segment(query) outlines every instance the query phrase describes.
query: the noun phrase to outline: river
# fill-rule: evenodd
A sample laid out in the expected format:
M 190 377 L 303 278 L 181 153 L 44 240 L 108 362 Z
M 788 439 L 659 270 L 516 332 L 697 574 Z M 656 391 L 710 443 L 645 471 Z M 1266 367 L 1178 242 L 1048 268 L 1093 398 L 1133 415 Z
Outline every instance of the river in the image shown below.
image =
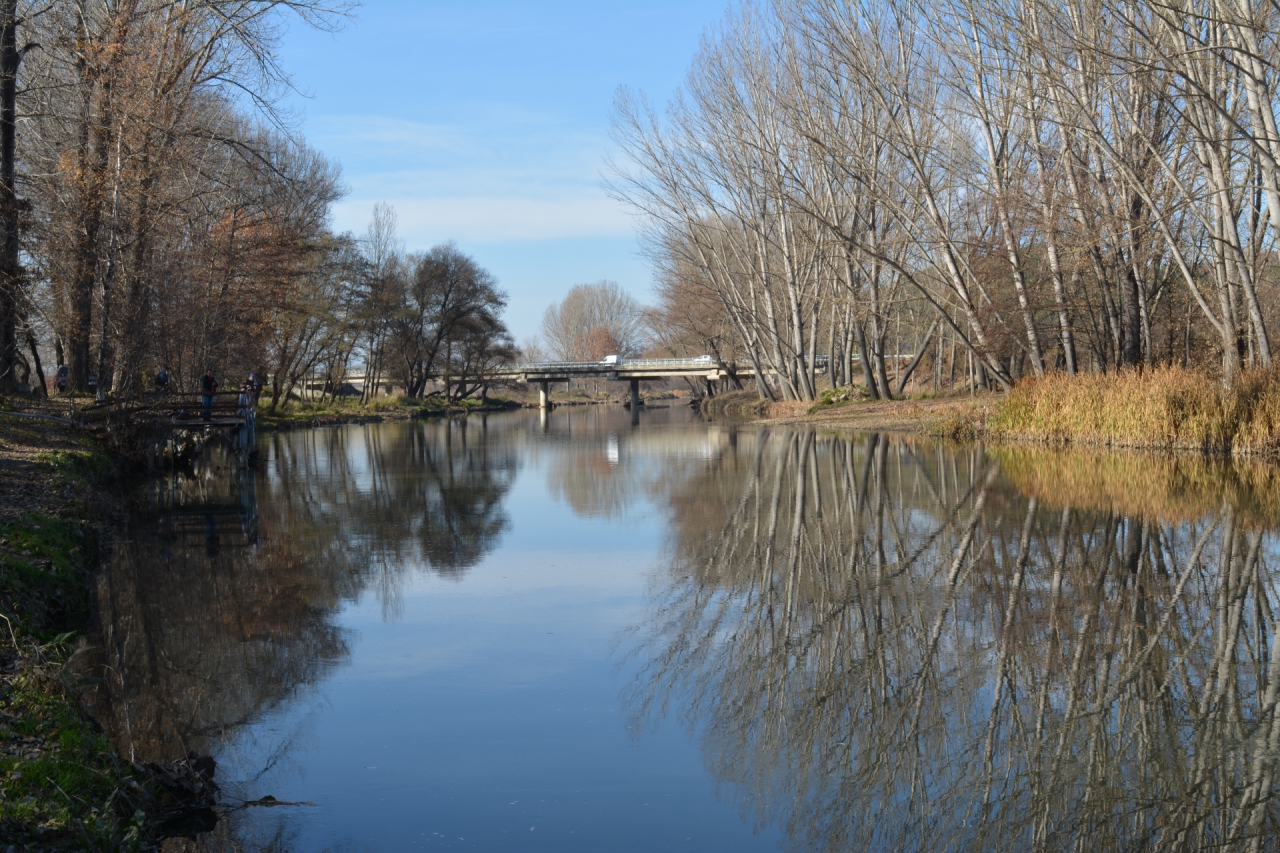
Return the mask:
M 268 436 L 255 474 L 213 460 L 195 475 L 152 482 L 98 581 L 95 713 L 127 755 L 141 762 L 212 753 L 227 809 L 211 832 L 165 842 L 169 851 L 526 850 L 566 851 L 1107 850 L 1277 849 L 1280 659 L 1275 656 L 1280 492 L 1274 467 L 1182 458 L 943 445 L 925 439 L 706 422 L 684 408 L 645 410 L 636 426 L 622 408 L 585 407 L 448 420 L 329 428 Z M 268 795 L 292 805 L 233 807 Z

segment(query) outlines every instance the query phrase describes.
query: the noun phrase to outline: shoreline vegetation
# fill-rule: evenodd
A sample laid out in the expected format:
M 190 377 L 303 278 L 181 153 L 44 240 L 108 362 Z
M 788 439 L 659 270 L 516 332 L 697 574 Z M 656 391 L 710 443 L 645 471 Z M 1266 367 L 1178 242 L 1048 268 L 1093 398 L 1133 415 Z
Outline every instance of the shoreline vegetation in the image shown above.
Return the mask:
M 96 682 L 76 675 L 75 658 L 89 647 L 83 635 L 90 625 L 93 581 L 114 522 L 111 513 L 118 487 L 113 463 L 92 438 L 75 428 L 44 421 L 22 420 L 0 414 L 0 822 L 0 844 L 8 850 L 138 850 L 154 835 L 161 810 L 148 769 L 127 762 L 84 708 L 83 698 Z
M 129 761 L 89 711 L 90 696 L 102 679 L 86 676 L 85 653 L 94 651 L 90 640 L 99 571 L 123 524 L 120 509 L 131 490 L 123 458 L 113 455 L 105 443 L 80 426 L 16 417 L 0 404 L 0 849 L 17 853 L 41 851 L 139 851 L 160 849 L 160 841 L 215 822 L 218 797 L 213 760 L 193 753 L 158 764 Z
M 916 397 L 891 401 L 869 401 L 846 388 L 824 392 L 816 403 L 756 401 L 752 394 L 726 395 L 703 409 L 737 416 L 754 415 L 763 423 L 820 425 L 849 429 L 920 433 L 952 439 L 979 439 L 1004 444 L 1037 444 L 1051 446 L 1191 452 L 1203 455 L 1274 458 L 1280 454 L 1280 371 L 1246 371 L 1228 388 L 1208 374 L 1190 368 L 1164 367 L 1099 374 L 1048 374 L 1042 378 L 1024 378 L 1008 392 Z

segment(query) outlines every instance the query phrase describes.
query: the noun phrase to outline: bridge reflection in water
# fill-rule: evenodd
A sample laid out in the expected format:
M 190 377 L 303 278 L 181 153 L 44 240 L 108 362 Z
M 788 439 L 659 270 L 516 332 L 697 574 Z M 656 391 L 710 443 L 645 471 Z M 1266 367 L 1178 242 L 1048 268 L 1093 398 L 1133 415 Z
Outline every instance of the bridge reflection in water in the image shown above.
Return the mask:
M 555 414 L 546 433 L 526 414 L 273 436 L 269 464 L 251 489 L 207 475 L 155 491 L 154 506 L 99 580 L 98 718 L 138 759 L 158 759 L 235 742 L 265 768 L 288 759 L 297 733 L 273 733 L 271 743 L 239 743 L 246 724 L 299 697 L 350 656 L 353 638 L 337 625 L 341 607 L 371 589 L 393 619 L 407 571 L 460 578 L 500 542 L 511 523 L 504 505 L 518 472 L 526 467 L 579 516 L 627 521 L 640 501 L 665 513 L 666 546 L 643 616 L 621 640 L 618 663 L 639 674 L 621 698 L 639 735 L 668 714 L 686 722 L 721 793 L 758 825 L 780 827 L 794 850 L 1277 850 L 1276 764 L 1280 749 L 1274 577 L 1280 498 L 1275 468 L 1177 458 L 1012 451 L 887 437 L 825 435 L 810 430 L 655 423 L 677 413 L 655 410 L 652 424 L 633 431 L 615 409 Z M 281 813 L 278 824 L 224 822 L 211 837 L 168 843 L 171 850 L 288 850 L 291 822 L 313 819 L 313 812 Z

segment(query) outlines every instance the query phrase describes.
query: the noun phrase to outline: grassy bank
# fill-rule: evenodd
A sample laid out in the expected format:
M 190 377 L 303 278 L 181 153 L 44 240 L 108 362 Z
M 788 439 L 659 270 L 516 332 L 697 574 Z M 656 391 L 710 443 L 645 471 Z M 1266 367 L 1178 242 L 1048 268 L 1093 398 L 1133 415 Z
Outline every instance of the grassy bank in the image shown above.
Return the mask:
M 97 497 L 109 484 L 111 465 L 92 441 L 60 425 L 0 417 L 0 843 L 14 850 L 105 850 L 140 849 L 145 843 L 145 817 L 135 807 L 135 790 L 143 790 L 133 771 L 82 709 L 80 694 L 94 685 L 72 677 L 69 663 L 83 643 L 78 637 L 89 621 L 91 579 L 96 566 L 104 520 Z
M 1026 379 L 1007 394 L 984 426 L 991 437 L 1054 444 L 1198 451 L 1212 454 L 1273 455 L 1280 450 L 1280 371 L 1248 372 L 1229 390 L 1200 372 L 1175 368 L 1162 369 L 1076 376 L 1053 374 L 1041 379 Z

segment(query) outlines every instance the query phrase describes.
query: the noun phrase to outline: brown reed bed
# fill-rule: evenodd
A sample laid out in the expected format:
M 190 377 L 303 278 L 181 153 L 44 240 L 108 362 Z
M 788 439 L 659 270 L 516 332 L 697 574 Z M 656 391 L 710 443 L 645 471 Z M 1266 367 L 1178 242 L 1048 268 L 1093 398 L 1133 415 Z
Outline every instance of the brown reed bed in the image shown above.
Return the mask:
M 1280 371 L 1249 371 L 1228 389 L 1207 374 L 1182 368 L 1159 368 L 1150 370 L 1073 376 L 1058 373 L 1022 381 L 1010 391 L 984 427 L 991 437 L 1054 444 L 1198 451 L 1206 454 L 1274 456 L 1280 453 Z

